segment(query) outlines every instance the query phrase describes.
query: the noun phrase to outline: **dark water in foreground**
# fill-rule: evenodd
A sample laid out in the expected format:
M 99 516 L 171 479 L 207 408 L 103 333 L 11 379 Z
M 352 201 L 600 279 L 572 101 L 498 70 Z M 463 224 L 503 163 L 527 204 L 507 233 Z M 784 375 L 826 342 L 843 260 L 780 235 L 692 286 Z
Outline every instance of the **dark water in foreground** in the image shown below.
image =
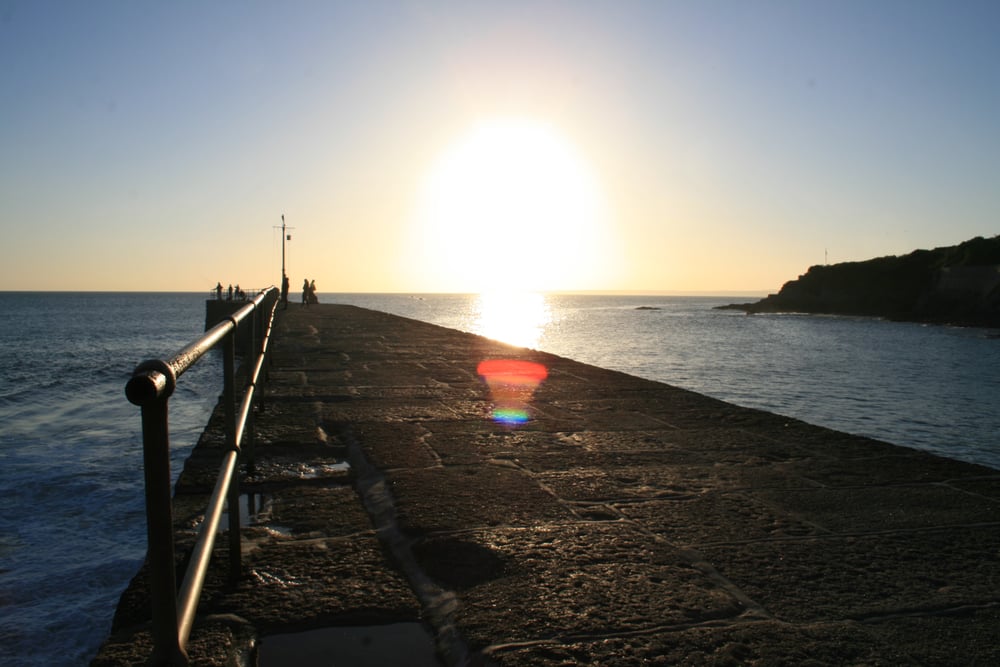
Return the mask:
M 0 622 L 0 665 L 87 664 L 106 634 L 119 595 L 142 561 L 145 539 L 138 409 L 124 400 L 123 387 L 137 361 L 170 356 L 202 332 L 205 294 L 0 293 Z M 737 298 L 579 296 L 355 295 L 320 294 L 321 301 L 355 304 L 506 340 L 701 392 L 735 403 L 797 417 L 807 421 L 1000 468 L 1000 339 L 995 331 L 916 325 L 867 319 L 780 315 L 747 316 L 711 308 Z M 175 476 L 204 425 L 220 390 L 219 359 L 211 356 L 184 375 L 170 407 Z
M 200 334 L 204 324 L 204 296 L 199 294 L 40 294 L 0 293 L 0 443 L 0 665 L 86 665 L 108 631 L 118 596 L 140 565 L 146 547 L 139 411 L 124 398 L 124 386 L 135 365 L 143 359 L 169 357 Z M 209 358 L 184 375 L 170 410 L 174 476 L 206 422 L 221 387 L 220 360 Z

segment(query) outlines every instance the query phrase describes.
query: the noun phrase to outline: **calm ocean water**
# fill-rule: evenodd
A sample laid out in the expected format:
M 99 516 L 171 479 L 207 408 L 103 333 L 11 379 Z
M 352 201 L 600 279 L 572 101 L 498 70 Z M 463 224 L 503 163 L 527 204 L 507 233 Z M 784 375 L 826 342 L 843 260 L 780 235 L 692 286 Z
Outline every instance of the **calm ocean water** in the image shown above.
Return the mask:
M 142 561 L 145 540 L 139 412 L 124 399 L 123 387 L 134 365 L 145 358 L 170 356 L 202 332 L 205 294 L 0 293 L 0 646 L 0 665 L 86 664 L 109 629 L 117 598 Z M 394 295 L 320 294 L 324 303 L 349 303 L 494 337 L 701 392 L 735 403 L 797 417 L 815 423 L 1000 468 L 1000 338 L 997 331 L 919 325 L 858 318 L 744 314 L 711 308 L 742 299 L 639 296 L 522 296 L 508 299 L 458 295 Z M 219 359 L 211 356 L 185 374 L 170 407 L 175 476 L 204 425 L 220 390 Z

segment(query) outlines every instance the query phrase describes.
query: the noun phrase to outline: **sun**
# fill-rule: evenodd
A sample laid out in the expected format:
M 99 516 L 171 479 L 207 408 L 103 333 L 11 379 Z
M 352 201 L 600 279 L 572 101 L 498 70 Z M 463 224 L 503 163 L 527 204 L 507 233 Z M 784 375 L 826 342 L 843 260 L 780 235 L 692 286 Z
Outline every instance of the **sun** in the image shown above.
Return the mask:
M 530 119 L 505 118 L 484 121 L 472 127 L 440 154 L 427 173 L 412 230 L 414 268 L 430 291 L 486 292 L 491 291 L 549 291 L 599 288 L 610 262 L 602 255 L 606 249 L 607 207 L 593 171 L 577 150 L 552 126 Z

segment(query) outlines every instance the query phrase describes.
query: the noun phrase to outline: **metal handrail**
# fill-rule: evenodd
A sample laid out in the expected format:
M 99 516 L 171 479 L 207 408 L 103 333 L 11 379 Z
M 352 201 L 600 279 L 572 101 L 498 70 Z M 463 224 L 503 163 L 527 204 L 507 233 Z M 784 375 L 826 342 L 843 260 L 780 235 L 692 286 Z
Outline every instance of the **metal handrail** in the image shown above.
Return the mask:
M 223 301 L 235 303 L 249 303 L 257 296 L 267 291 L 270 288 L 245 288 L 241 291 L 246 295 L 244 299 L 239 299 L 235 293 L 231 296 L 228 295 L 228 288 L 223 288 L 220 299 L 216 289 L 211 289 L 207 291 L 207 299 L 213 301 Z
M 273 285 L 168 360 L 148 360 L 139 364 L 124 389 L 128 400 L 141 407 L 146 501 L 149 574 L 154 648 L 149 663 L 160 665 L 188 665 L 187 645 L 225 503 L 229 504 L 229 568 L 232 581 L 239 576 L 241 565 L 238 464 L 243 437 L 249 423 L 250 442 L 253 434 L 252 409 L 256 387 L 268 353 L 270 338 L 279 292 Z M 168 400 L 174 391 L 179 377 L 205 354 L 221 343 L 223 347 L 223 404 L 225 415 L 226 451 L 179 593 L 176 584 L 168 426 Z M 236 405 L 235 370 L 235 340 L 237 328 L 245 322 L 249 324 L 250 342 L 247 349 L 257 356 L 245 365 L 250 369 L 239 410 Z M 259 347 L 254 344 L 254 337 L 261 322 L 263 333 Z

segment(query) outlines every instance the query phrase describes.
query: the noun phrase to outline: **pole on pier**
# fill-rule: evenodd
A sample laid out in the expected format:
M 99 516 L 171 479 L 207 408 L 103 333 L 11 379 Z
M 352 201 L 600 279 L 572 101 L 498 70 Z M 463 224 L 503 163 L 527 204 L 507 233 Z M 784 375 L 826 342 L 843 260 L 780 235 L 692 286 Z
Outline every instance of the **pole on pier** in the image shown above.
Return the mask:
M 281 215 L 282 223 L 280 228 L 282 233 L 282 278 L 286 277 L 285 248 L 285 242 L 291 240 L 291 236 L 287 231 L 295 228 L 286 226 L 284 213 Z
M 281 253 L 281 280 L 280 284 L 282 289 L 281 298 L 284 302 L 284 307 L 287 308 L 288 277 L 286 272 L 285 253 L 285 245 L 286 241 L 291 240 L 291 235 L 287 232 L 294 227 L 286 227 L 284 214 L 281 215 L 282 223 L 280 228 L 282 236 Z

